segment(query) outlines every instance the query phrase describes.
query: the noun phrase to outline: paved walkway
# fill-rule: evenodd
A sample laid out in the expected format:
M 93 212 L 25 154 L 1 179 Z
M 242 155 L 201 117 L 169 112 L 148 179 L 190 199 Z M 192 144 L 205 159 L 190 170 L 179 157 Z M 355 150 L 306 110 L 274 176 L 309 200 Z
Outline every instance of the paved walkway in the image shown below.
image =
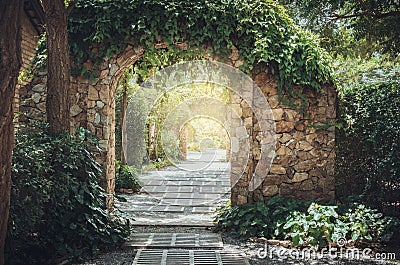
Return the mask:
M 221 236 L 217 234 L 205 232 L 195 233 L 179 232 L 181 233 L 137 233 L 132 236 L 130 241 L 125 246 L 132 247 L 137 250 L 133 261 L 132 265 L 146 265 L 150 264 L 171 265 L 199 265 L 203 264 L 212 265 L 249 265 L 247 258 L 243 257 L 243 253 L 237 251 L 227 250 L 224 247 Z
M 212 226 L 216 208 L 226 203 L 230 197 L 230 192 L 229 163 L 225 160 L 226 154 L 224 150 L 214 149 L 208 149 L 203 152 L 189 152 L 186 160 L 174 166 L 168 167 L 162 170 L 149 172 L 140 176 L 141 181 L 143 181 L 144 185 L 140 193 L 131 195 L 123 195 L 128 201 L 117 205 L 125 212 L 130 214 L 134 220 L 133 225 L 168 225 L 191 226 Z

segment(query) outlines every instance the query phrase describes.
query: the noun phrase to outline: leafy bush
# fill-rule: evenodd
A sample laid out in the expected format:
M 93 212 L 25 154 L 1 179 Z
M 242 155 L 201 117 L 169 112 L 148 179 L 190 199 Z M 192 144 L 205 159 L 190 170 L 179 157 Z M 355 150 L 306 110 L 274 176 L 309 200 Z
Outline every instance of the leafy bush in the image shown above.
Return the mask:
M 245 237 L 259 236 L 272 237 L 279 236 L 280 232 L 278 224 L 282 222 L 294 211 L 308 208 L 307 207 L 308 203 L 289 198 L 279 197 L 274 197 L 268 201 L 266 205 L 260 202 L 256 204 L 248 204 L 237 206 L 230 206 L 229 204 L 220 208 L 215 220 L 218 229 L 230 229 Z
M 342 91 L 340 107 L 341 117 L 344 123 L 344 128 L 337 133 L 337 145 L 338 149 L 336 163 L 336 171 L 337 195 L 341 198 L 351 195 L 360 195 L 363 202 L 383 210 L 388 205 L 397 205 L 400 197 L 400 137 L 399 133 L 400 123 L 400 84 L 397 80 L 388 82 L 362 83 L 358 86 Z
M 296 246 L 300 244 L 308 243 L 314 246 L 325 246 L 329 242 L 336 241 L 343 236 L 335 237 L 338 234 L 334 234 L 336 221 L 339 216 L 335 210 L 336 206 L 322 206 L 312 202 L 307 211 L 308 214 L 296 211 L 289 216 L 283 228 L 283 230 L 288 232 L 286 237 L 291 237 L 293 244 Z
M 142 187 L 140 182 L 138 179 L 138 172 L 136 168 L 128 166 L 129 165 L 121 165 L 119 161 L 116 161 L 116 169 L 115 184 L 115 188 L 118 189 L 131 189 L 135 192 L 139 191 Z
M 96 140 L 84 130 L 80 129 L 73 135 L 49 136 L 45 131 L 46 127 L 33 129 L 21 129 L 15 140 L 12 177 L 13 183 L 11 197 L 11 209 L 7 234 L 6 251 L 7 264 L 40 264 L 55 263 L 58 258 L 83 257 L 88 254 L 94 254 L 100 247 L 123 242 L 125 238 L 129 233 L 129 222 L 124 222 L 118 215 L 109 213 L 106 209 L 106 196 L 103 190 L 98 184 L 98 178 L 102 172 L 91 152 L 97 145 Z
M 260 202 L 256 204 L 247 204 L 242 206 L 238 206 L 230 207 L 228 204 L 226 207 L 222 207 L 219 211 L 216 221 L 220 229 L 224 229 L 229 228 L 241 235 L 246 237 L 255 236 L 267 236 L 268 227 L 270 226 L 269 212 L 267 208 L 264 204 Z
M 304 202 L 289 198 L 273 197 L 266 205 L 262 203 L 244 205 L 231 207 L 230 205 L 220 208 L 216 218 L 217 225 L 217 229 L 230 230 L 246 238 L 254 236 L 262 236 L 272 238 L 284 239 L 290 238 L 294 246 L 308 244 L 314 246 L 325 246 L 331 243 L 336 242 L 341 238 L 354 241 L 355 243 L 382 242 L 386 242 L 395 239 L 399 237 L 399 220 L 395 218 L 384 217 L 375 210 L 360 204 L 343 205 L 339 206 Z
M 385 217 L 375 209 L 372 209 L 361 204 L 351 205 L 344 207 L 346 209 L 343 214 L 338 214 L 337 210 L 338 206 L 326 206 L 312 203 L 306 213 L 302 212 L 295 212 L 288 217 L 282 229 L 287 232 L 286 237 L 290 237 L 294 245 L 300 245 L 308 243 L 313 246 L 324 246 L 330 243 L 337 242 L 340 238 L 344 238 L 349 241 L 351 240 L 356 243 L 367 242 L 372 242 L 387 241 L 394 237 L 394 231 L 389 231 L 391 226 L 398 224 L 398 220 L 394 218 Z

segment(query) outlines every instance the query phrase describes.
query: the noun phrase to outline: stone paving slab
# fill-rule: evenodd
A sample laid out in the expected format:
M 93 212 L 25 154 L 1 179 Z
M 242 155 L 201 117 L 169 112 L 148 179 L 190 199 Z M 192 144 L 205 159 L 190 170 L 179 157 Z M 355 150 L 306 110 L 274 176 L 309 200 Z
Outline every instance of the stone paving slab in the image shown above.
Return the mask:
M 181 206 L 165 205 L 158 205 L 156 206 L 139 206 L 129 209 L 130 212 L 163 212 L 180 213 L 184 213 L 185 209 L 186 208 Z
M 138 248 L 142 249 L 144 248 L 149 249 L 170 248 L 183 248 L 188 249 L 195 248 L 218 249 L 223 248 L 223 244 L 221 236 L 217 234 L 204 232 L 205 233 L 137 233 L 133 234 L 125 245 L 125 246 Z
M 168 192 L 185 193 L 190 193 L 194 192 L 194 187 L 186 186 L 144 186 L 141 190 L 141 191 L 151 193 L 164 193 Z
M 134 221 L 131 223 L 136 226 L 166 226 L 189 227 L 214 227 L 213 218 L 215 217 L 211 214 L 179 214 L 155 213 L 154 212 L 147 215 L 141 213 L 137 214 L 133 214 Z
M 162 197 L 165 199 L 201 199 L 212 200 L 216 200 L 221 198 L 221 195 L 219 194 L 215 194 L 199 193 L 196 192 L 192 193 L 167 193 Z
M 215 200 L 211 199 L 207 200 L 208 199 L 162 199 L 160 203 L 160 205 L 168 205 L 183 206 L 187 206 L 206 205 L 212 205 Z
M 199 192 L 202 193 L 210 193 L 223 194 L 231 192 L 229 187 L 216 187 L 202 186 L 199 188 Z
M 201 206 L 197 206 L 192 208 L 192 213 L 195 214 L 211 214 L 215 212 L 216 211 L 216 207 L 207 207 Z
M 157 180 L 153 179 L 145 180 L 141 179 L 141 180 L 145 186 L 159 186 L 163 185 L 164 181 L 162 180 Z

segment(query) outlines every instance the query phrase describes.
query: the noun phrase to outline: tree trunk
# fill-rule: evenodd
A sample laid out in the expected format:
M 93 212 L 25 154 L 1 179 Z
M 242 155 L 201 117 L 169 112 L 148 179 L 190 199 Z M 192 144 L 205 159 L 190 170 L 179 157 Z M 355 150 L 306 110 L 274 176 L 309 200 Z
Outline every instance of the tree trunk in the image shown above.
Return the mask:
M 4 249 L 10 205 L 11 175 L 11 164 L 14 136 L 14 132 L 13 119 L 14 115 L 13 105 L 18 74 L 21 64 L 21 28 L 20 17 L 22 10 L 22 0 L 0 0 L 0 68 L 0 197 L 0 265 L 4 265 Z
M 47 39 L 47 69 L 48 73 L 47 86 L 47 100 L 46 104 L 47 120 L 49 124 L 51 134 L 56 134 L 69 131 L 70 127 L 69 116 L 70 118 L 69 110 L 70 76 L 70 64 L 68 40 L 68 33 L 67 29 L 68 23 L 68 13 L 63 0 L 42 0 L 43 4 L 45 16 Z

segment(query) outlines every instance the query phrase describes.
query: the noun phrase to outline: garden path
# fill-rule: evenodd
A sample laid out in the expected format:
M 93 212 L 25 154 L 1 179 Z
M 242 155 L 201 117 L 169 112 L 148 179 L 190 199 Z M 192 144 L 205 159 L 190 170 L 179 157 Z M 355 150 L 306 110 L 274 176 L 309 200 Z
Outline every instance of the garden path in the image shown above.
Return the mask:
M 161 225 L 192 226 L 213 226 L 213 220 L 216 208 L 225 204 L 230 199 L 230 180 L 229 173 L 230 167 L 229 162 L 226 162 L 226 154 L 225 150 L 213 149 L 207 149 L 202 152 L 188 152 L 187 159 L 175 165 L 156 171 L 151 171 L 139 176 L 144 185 L 139 194 L 121 195 L 128 201 L 116 203 L 119 208 L 130 215 L 134 220 L 132 225 Z
M 127 201 L 119 204 L 119 208 L 130 215 L 134 220 L 132 225 L 141 226 L 165 226 L 174 227 L 172 233 L 165 232 L 157 233 L 133 233 L 126 246 L 135 249 L 135 254 L 132 265 L 157 264 L 168 265 L 188 264 L 193 265 L 199 264 L 218 265 L 244 265 L 249 264 L 241 251 L 226 250 L 219 234 L 207 232 L 206 230 L 194 233 L 185 232 L 183 226 L 192 229 L 196 227 L 212 227 L 216 208 L 223 205 L 229 200 L 230 192 L 229 164 L 226 160 L 226 151 L 216 149 L 207 149 L 202 152 L 189 152 L 186 160 L 175 165 L 158 171 L 152 171 L 139 176 L 144 185 L 139 194 L 124 195 Z

